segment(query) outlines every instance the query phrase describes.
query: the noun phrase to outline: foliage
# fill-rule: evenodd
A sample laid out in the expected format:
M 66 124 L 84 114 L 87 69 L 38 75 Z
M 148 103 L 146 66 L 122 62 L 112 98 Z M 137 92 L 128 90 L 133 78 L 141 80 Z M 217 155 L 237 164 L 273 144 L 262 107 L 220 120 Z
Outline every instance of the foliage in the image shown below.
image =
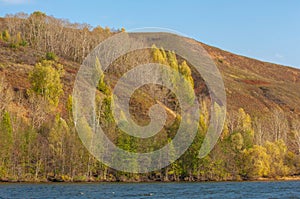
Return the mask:
M 56 54 L 52 52 L 47 52 L 46 55 L 46 60 L 58 61 L 57 60 L 58 58 Z
M 11 37 L 8 31 L 9 30 L 4 30 L 2 33 L 2 39 L 7 42 L 10 42 L 11 41 Z
M 267 149 L 262 146 L 254 145 L 253 148 L 247 149 L 243 152 L 244 163 L 243 168 L 244 166 L 243 171 L 244 171 L 243 175 L 245 175 L 249 178 L 267 177 L 270 173 L 271 162 L 270 161 L 270 157 L 267 153 Z
M 61 78 L 63 74 L 62 66 L 57 63 L 59 56 L 80 63 L 91 50 L 101 41 L 112 34 L 110 28 L 97 27 L 93 29 L 88 24 L 73 24 L 65 20 L 56 19 L 41 12 L 35 12 L 29 16 L 12 15 L 11 20 L 7 20 L 8 27 L 4 27 L 0 35 L 3 41 L 15 48 L 27 45 L 44 54 L 47 60 L 37 63 L 29 75 L 29 79 L 31 86 L 24 98 L 22 92 L 14 92 L 1 78 L 0 87 L 0 180 L 14 179 L 20 181 L 81 181 L 152 180 L 175 181 L 183 180 L 188 181 L 256 179 L 262 177 L 277 177 L 300 174 L 299 141 L 300 125 L 295 121 L 291 123 L 292 135 L 287 134 L 288 122 L 280 111 L 274 113 L 269 122 L 274 136 L 261 136 L 260 142 L 255 142 L 254 137 L 258 132 L 250 115 L 242 107 L 233 113 L 229 113 L 221 137 L 210 153 L 202 159 L 198 158 L 199 150 L 206 135 L 210 117 L 209 102 L 205 100 L 201 101 L 201 112 L 199 120 L 199 128 L 194 141 L 186 152 L 176 161 L 163 169 L 145 174 L 131 174 L 120 172 L 110 168 L 93 158 L 82 144 L 77 134 L 75 125 L 86 133 L 82 140 L 87 143 L 94 142 L 94 133 L 85 118 L 73 118 L 72 111 L 72 104 L 73 100 L 68 89 L 63 93 Z M 154 100 L 159 101 L 175 113 L 174 120 L 170 125 L 166 125 L 158 134 L 148 139 L 137 139 L 122 132 L 115 123 L 111 108 L 114 99 L 111 95 L 111 89 L 99 60 L 95 58 L 95 77 L 99 77 L 99 82 L 95 82 L 98 90 L 96 94 L 96 101 L 97 124 L 103 128 L 112 142 L 127 151 L 136 152 L 148 152 L 160 148 L 173 139 L 178 129 L 181 119 L 179 106 L 175 95 L 171 91 L 158 86 L 154 92 L 158 91 L 165 96 Z M 194 87 L 192 66 L 174 53 L 154 46 L 148 52 L 150 61 L 164 65 L 181 75 L 181 79 L 176 76 L 168 78 L 174 84 L 180 82 L 183 78 L 189 82 L 189 88 Z M 135 158 L 127 159 L 112 152 L 112 158 L 117 159 L 116 163 L 125 162 L 136 170 L 141 169 Z M 157 163 L 164 159 L 170 161 L 176 157 L 177 146 L 171 145 L 169 153 L 166 157 L 157 156 Z M 213 107 L 218 114 L 222 114 L 219 106 L 215 103 Z M 255 120 L 256 124 L 264 125 L 265 120 Z M 261 128 L 261 135 L 264 135 L 267 130 Z M 141 100 L 138 105 L 146 105 L 145 101 Z M 146 158 L 144 166 L 151 162 Z M 186 97 L 195 92 L 191 89 Z M 30 111 L 26 112 L 23 107 L 28 107 Z M 48 107 L 54 108 L 48 112 Z M 133 108 L 138 108 L 135 103 Z M 295 147 L 291 148 L 291 142 Z
M 33 70 L 29 75 L 29 80 L 31 84 L 30 92 L 33 92 L 43 97 L 48 101 L 50 105 L 57 106 L 59 101 L 59 98 L 63 91 L 62 87 L 63 87 L 60 79 L 62 74 L 62 67 L 59 63 L 56 67 L 55 69 L 54 64 L 52 61 L 47 61 L 45 60 L 41 62 L 36 64 Z
M 105 95 L 109 95 L 111 93 L 110 90 L 109 86 L 106 84 L 104 80 L 105 76 L 103 71 L 102 70 L 99 59 L 98 58 L 97 56 L 96 58 L 95 63 L 95 67 L 97 70 L 98 75 L 99 73 L 99 79 L 98 83 L 97 88 L 101 93 L 102 91 Z
M 243 108 L 240 108 L 238 111 L 238 122 L 236 130 L 238 132 L 240 132 L 243 137 L 244 146 L 243 147 L 247 149 L 247 148 L 251 148 L 253 144 L 254 136 L 254 131 L 252 127 L 252 120 L 249 114 L 246 113 Z
M 279 176 L 284 176 L 290 173 L 289 169 L 285 164 L 285 158 L 287 154 L 287 148 L 283 140 L 278 140 L 280 141 L 272 142 L 274 143 L 267 141 L 265 144 L 265 146 L 266 150 L 270 157 L 270 160 L 272 164 L 272 166 L 270 170 L 270 175 L 274 177 Z
M 13 130 L 11 121 L 9 113 L 6 111 L 5 111 L 2 118 L 1 125 L 1 150 L 3 150 L 7 149 L 12 145 L 13 141 Z

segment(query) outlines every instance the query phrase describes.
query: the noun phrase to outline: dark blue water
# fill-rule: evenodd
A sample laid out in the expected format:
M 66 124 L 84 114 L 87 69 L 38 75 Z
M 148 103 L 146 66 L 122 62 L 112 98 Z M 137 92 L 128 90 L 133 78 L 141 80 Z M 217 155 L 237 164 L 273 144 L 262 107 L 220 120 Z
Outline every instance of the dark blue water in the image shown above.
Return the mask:
M 300 198 L 300 181 L 285 181 L 283 182 L 229 182 L 207 183 L 123 183 L 112 183 L 78 184 L 0 184 L 0 198 L 59 198 L 63 199 L 72 198 L 91 198 L 95 199 L 126 198 L 132 198 L 137 199 L 143 198 L 147 199 L 158 198 L 166 198 L 170 199 L 175 198 L 219 198 L 223 199 L 228 198 L 289 198 L 291 199 Z

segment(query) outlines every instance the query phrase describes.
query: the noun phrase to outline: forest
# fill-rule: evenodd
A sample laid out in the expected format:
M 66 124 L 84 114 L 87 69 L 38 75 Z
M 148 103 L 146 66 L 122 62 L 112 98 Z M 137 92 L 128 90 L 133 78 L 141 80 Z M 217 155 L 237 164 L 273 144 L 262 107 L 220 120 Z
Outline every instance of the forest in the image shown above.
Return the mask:
M 152 144 L 151 151 L 159 148 L 173 138 L 180 122 L 178 101 L 172 92 L 159 86 L 149 85 L 135 93 L 131 102 L 132 113 L 138 123 L 146 123 L 150 119 L 147 115 L 147 108 L 158 101 L 164 104 L 174 116 L 171 121 L 154 137 L 141 141 L 118 130 L 112 115 L 110 108 L 112 101 L 111 90 L 115 84 L 113 80 L 119 77 L 127 70 L 137 57 L 143 61 L 149 61 L 167 65 L 178 71 L 196 88 L 201 91 L 198 95 L 201 108 L 198 131 L 193 143 L 185 153 L 176 161 L 163 169 L 144 174 L 136 174 L 117 171 L 103 164 L 90 154 L 83 145 L 76 131 L 72 110 L 72 88 L 76 74 L 80 65 L 87 55 L 102 41 L 112 35 L 121 32 L 127 32 L 124 28 L 113 31 L 109 28 L 93 27 L 87 24 L 71 23 L 67 20 L 54 18 L 38 11 L 29 15 L 24 13 L 9 15 L 0 19 L 0 160 L 0 181 L 9 182 L 84 182 L 107 181 L 111 182 L 174 181 L 214 181 L 237 180 L 276 179 L 294 176 L 300 176 L 300 121 L 297 115 L 289 115 L 279 106 L 270 106 L 268 115 L 262 115 L 258 113 L 248 111 L 242 106 L 237 109 L 229 109 L 221 136 L 213 150 L 205 158 L 199 158 L 198 153 L 206 133 L 210 116 L 209 108 L 211 103 L 202 79 L 195 74 L 192 66 L 173 52 L 166 51 L 158 46 L 154 46 L 144 52 L 139 52 L 135 55 L 127 55 L 115 61 L 110 71 L 98 71 L 101 77 L 97 89 L 96 101 L 99 113 L 97 117 L 102 127 L 107 130 L 109 138 L 119 147 L 132 152 L 148 152 L 148 146 Z M 15 81 L 22 81 L 22 89 L 13 85 Z M 15 76 L 8 76 L 13 67 L 17 67 Z M 134 167 L 140 167 L 132 159 L 127 161 Z M 23 74 L 22 78 L 17 79 L 17 73 Z M 224 64 L 219 59 L 215 61 Z

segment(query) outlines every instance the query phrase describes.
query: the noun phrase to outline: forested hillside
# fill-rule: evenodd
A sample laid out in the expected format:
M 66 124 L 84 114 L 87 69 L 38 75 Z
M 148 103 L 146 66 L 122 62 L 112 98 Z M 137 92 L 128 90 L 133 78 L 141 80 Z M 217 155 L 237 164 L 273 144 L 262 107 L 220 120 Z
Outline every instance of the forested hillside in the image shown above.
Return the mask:
M 300 175 L 300 122 L 299 117 L 300 89 L 300 70 L 263 62 L 240 56 L 188 39 L 191 42 L 203 45 L 217 65 L 223 77 L 226 89 L 228 108 L 226 121 L 221 137 L 211 153 L 203 159 L 198 159 L 198 153 L 207 129 L 210 115 L 209 107 L 211 103 L 206 86 L 203 80 L 186 61 L 171 52 L 165 51 L 158 46 L 121 57 L 113 63 L 110 70 L 101 72 L 101 77 L 97 89 L 96 101 L 99 112 L 98 119 L 102 127 L 106 128 L 108 136 L 119 147 L 132 152 L 148 152 L 148 145 L 153 150 L 165 145 L 176 133 L 180 119 L 180 109 L 177 98 L 167 89 L 152 85 L 146 86 L 134 94 L 130 103 L 130 110 L 136 123 L 143 124 L 149 123 L 148 109 L 155 103 L 162 103 L 168 114 L 167 124 L 157 135 L 146 140 L 141 141 L 123 133 L 116 128 L 110 108 L 112 102 L 111 91 L 117 80 L 134 65 L 136 59 L 139 59 L 139 63 L 154 62 L 168 65 L 179 72 L 193 85 L 201 105 L 198 133 L 193 143 L 181 158 L 164 169 L 146 174 L 132 174 L 113 170 L 95 159 L 82 144 L 75 129 L 72 111 L 72 92 L 76 74 L 84 58 L 102 41 L 112 35 L 126 30 L 112 30 L 100 27 L 92 27 L 87 24 L 74 24 L 66 20 L 58 19 L 41 12 L 35 12 L 29 15 L 21 13 L 0 18 L 0 181 L 178 181 L 241 180 L 264 178 L 276 178 Z M 139 167 L 134 160 L 128 160 L 133 167 Z

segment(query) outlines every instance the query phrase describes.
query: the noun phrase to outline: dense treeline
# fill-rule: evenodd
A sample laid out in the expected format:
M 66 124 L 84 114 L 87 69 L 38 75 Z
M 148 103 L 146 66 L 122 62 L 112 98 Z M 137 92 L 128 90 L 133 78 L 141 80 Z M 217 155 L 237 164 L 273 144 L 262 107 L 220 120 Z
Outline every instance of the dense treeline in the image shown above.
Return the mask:
M 72 24 L 65 20 L 61 20 L 50 17 L 40 12 L 36 12 L 28 16 L 24 14 L 11 15 L 5 18 L 5 25 L 0 37 L 1 42 L 8 44 L 10 48 L 17 48 L 21 45 L 25 48 L 34 48 L 45 53 L 45 59 L 35 64 L 28 76 L 29 87 L 24 98 L 16 95 L 3 76 L 0 80 L 0 180 L 5 181 L 137 181 L 158 180 L 167 181 L 230 180 L 255 179 L 262 177 L 268 177 L 273 178 L 300 174 L 300 124 L 299 120 L 287 118 L 280 108 L 273 110 L 272 115 L 261 118 L 252 117 L 241 108 L 235 111 L 231 111 L 227 118 L 221 137 L 211 153 L 203 159 L 198 159 L 198 153 L 208 127 L 209 116 L 209 98 L 200 101 L 202 111 L 199 120 L 199 126 L 197 135 L 193 143 L 183 156 L 167 167 L 160 170 L 146 174 L 133 174 L 116 171 L 104 165 L 91 156 L 81 142 L 75 129 L 72 113 L 72 96 L 70 95 L 67 101 L 60 100 L 65 91 L 62 81 L 65 72 L 64 68 L 58 60 L 58 55 L 68 59 L 80 62 L 92 48 L 102 40 L 112 34 L 108 28 L 104 29 L 100 27 L 92 29 L 88 25 Z M 133 102 L 138 102 L 147 107 L 152 103 L 159 101 L 169 108 L 168 112 L 173 114 L 173 123 L 167 125 L 155 136 L 143 141 L 134 138 L 118 130 L 112 116 L 110 106 L 112 102 L 111 91 L 111 85 L 105 81 L 105 75 L 104 71 L 99 71 L 100 77 L 96 98 L 97 108 L 97 118 L 100 124 L 114 143 L 123 149 L 134 152 L 149 152 L 149 145 L 154 150 L 163 146 L 174 137 L 180 121 L 180 108 L 174 94 L 167 89 L 157 86 L 153 86 L 140 91 L 146 98 L 134 97 Z M 154 46 L 149 53 L 153 61 L 168 65 L 179 72 L 189 81 L 192 86 L 196 85 L 191 67 L 183 60 L 177 57 L 174 52 L 167 52 Z M 30 111 L 26 117 L 20 115 L 24 111 L 21 107 L 29 107 Z M 128 163 L 138 169 L 139 165 L 131 158 Z M 148 93 L 155 93 L 155 101 L 148 100 Z M 62 110 L 66 110 L 66 114 L 62 115 Z M 171 151 L 169 155 L 174 155 L 175 151 Z M 138 118 L 139 113 L 135 113 Z
M 70 23 L 68 20 L 58 19 L 51 16 L 48 16 L 44 13 L 37 11 L 29 15 L 24 13 L 20 13 L 13 15 L 8 15 L 4 18 L 3 31 L 0 39 L 9 42 L 10 46 L 15 48 L 19 46 L 24 46 L 29 45 L 38 50 L 45 52 L 52 52 L 58 55 L 69 59 L 75 61 L 81 62 L 92 49 L 103 40 L 114 33 L 108 28 L 103 28 L 99 26 L 94 28 L 87 24 Z M 120 30 L 117 30 L 113 32 L 118 32 Z M 122 28 L 120 31 L 125 31 Z

